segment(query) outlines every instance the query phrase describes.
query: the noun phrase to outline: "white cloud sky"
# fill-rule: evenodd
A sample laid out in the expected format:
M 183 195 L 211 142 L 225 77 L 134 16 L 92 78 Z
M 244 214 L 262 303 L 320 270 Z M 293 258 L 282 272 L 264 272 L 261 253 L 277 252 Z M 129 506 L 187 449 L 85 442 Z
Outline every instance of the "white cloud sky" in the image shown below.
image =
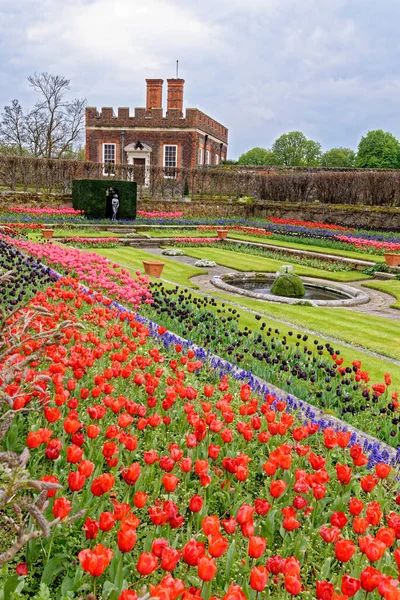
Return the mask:
M 143 106 L 145 102 L 145 77 L 174 77 L 176 59 L 180 59 L 180 75 L 185 78 L 185 105 L 199 108 L 229 127 L 231 158 L 254 146 L 269 147 L 279 134 L 293 130 L 302 130 L 307 136 L 320 141 L 325 149 L 339 144 L 356 148 L 362 134 L 371 129 L 383 128 L 400 137 L 400 123 L 397 115 L 400 86 L 399 36 L 397 30 L 400 14 L 400 0 L 220 0 L 108 0 L 0 0 L 0 19 L 2 23 L 0 77 L 0 108 L 16 97 L 28 108 L 35 100 L 25 78 L 34 71 L 61 74 L 71 79 L 71 95 L 86 97 L 90 106 Z

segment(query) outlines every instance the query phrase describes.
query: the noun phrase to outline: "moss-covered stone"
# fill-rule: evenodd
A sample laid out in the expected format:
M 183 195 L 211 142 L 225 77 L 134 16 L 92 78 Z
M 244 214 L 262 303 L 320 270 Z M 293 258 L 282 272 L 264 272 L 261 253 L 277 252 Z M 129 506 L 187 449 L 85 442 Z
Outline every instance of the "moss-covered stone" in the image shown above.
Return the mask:
M 283 273 L 277 277 L 273 284 L 271 288 L 271 293 L 279 296 L 295 298 L 300 298 L 304 297 L 305 293 L 304 285 L 299 276 L 293 273 Z

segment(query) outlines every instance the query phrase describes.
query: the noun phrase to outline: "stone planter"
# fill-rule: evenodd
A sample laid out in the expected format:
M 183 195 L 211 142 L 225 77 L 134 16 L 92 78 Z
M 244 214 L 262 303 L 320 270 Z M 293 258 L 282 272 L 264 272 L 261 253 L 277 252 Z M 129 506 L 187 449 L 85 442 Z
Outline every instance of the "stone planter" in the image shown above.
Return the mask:
M 165 265 L 165 263 L 157 261 L 142 261 L 143 263 L 144 269 L 146 274 L 152 277 L 154 277 L 159 278 Z
M 385 253 L 385 261 L 388 266 L 397 267 L 395 266 L 400 266 L 400 253 Z
M 52 238 L 54 233 L 54 230 L 52 229 L 43 229 L 42 231 L 42 235 L 44 239 L 48 240 Z
M 217 234 L 219 239 L 223 239 L 222 240 L 227 238 L 229 231 L 227 230 L 217 230 Z

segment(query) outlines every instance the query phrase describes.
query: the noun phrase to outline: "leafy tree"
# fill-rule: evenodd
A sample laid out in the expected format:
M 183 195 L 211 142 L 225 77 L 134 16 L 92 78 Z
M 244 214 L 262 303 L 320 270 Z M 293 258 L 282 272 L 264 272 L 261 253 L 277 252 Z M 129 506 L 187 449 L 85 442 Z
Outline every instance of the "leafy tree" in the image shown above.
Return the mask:
M 271 150 L 258 147 L 256 147 L 239 156 L 237 163 L 243 165 L 259 166 L 268 165 L 277 165 L 277 160 L 275 156 Z
M 321 158 L 320 165 L 324 167 L 334 167 L 351 168 L 355 166 L 356 153 L 349 148 L 340 147 L 336 147 L 329 150 L 324 153 Z
M 358 147 L 358 152 L 355 165 L 361 168 L 400 168 L 400 142 L 389 132 L 385 132 L 382 130 L 372 130 L 362 137 Z
M 31 111 L 25 114 L 17 99 L 13 100 L 10 106 L 5 107 L 0 125 L 0 139 L 3 144 L 16 148 L 21 155 L 27 150 L 35 157 L 62 158 L 66 155 L 70 154 L 80 139 L 84 128 L 84 111 L 86 103 L 86 99 L 75 99 L 68 101 L 65 96 L 69 89 L 70 81 L 62 76 L 45 73 L 35 74 L 28 78 L 29 84 L 37 94 L 38 99 Z
M 320 143 L 307 139 L 303 133 L 298 131 L 294 131 L 280 136 L 274 143 L 272 147 L 272 151 L 276 158 L 276 164 L 288 166 L 316 166 L 319 164 L 322 152 Z

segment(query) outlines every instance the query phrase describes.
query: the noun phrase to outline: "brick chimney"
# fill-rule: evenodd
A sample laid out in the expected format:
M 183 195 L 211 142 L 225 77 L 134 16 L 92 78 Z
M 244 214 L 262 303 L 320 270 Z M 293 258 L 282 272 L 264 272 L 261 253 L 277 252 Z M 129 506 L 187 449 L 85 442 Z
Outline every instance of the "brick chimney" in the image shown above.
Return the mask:
M 183 113 L 183 96 L 184 86 L 185 80 L 181 79 L 168 79 L 168 89 L 167 110 L 176 109 L 180 110 L 181 116 Z
M 152 109 L 162 109 L 162 97 L 163 79 L 146 79 L 147 88 L 146 99 L 146 110 L 149 111 Z

